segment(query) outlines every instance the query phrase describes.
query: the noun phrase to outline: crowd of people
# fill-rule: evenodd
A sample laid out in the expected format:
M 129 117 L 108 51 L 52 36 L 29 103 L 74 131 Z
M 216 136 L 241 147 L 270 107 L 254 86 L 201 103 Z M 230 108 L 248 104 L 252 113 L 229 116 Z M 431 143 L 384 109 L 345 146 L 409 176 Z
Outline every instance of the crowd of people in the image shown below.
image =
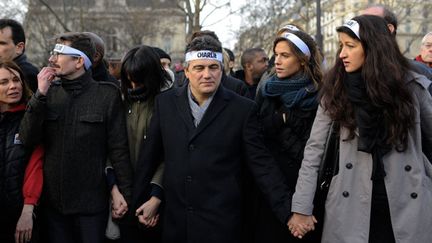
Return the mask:
M 0 19 L 0 205 L 4 210 L 0 219 L 0 242 L 104 243 L 113 242 L 196 242 L 219 243 L 256 242 L 391 243 L 432 242 L 432 234 L 428 229 L 432 222 L 432 149 L 432 31 L 422 38 L 420 54 L 411 60 L 403 56 L 396 41 L 397 19 L 389 9 L 381 5 L 372 5 L 334 30 L 339 43 L 335 64 L 326 67 L 325 57 L 311 35 L 298 26 L 291 24 L 284 26 L 275 34 L 271 59 L 262 48 L 248 48 L 241 56 L 241 70 L 233 71 L 235 54 L 223 47 L 213 31 L 195 32 L 186 46 L 183 69 L 175 73 L 170 69 L 171 57 L 162 49 L 145 45 L 133 47 L 119 60 L 106 61 L 104 41 L 94 32 L 71 32 L 58 34 L 46 67 L 39 70 L 27 60 L 25 53 L 25 35 L 21 24 L 12 19 Z M 324 162 L 330 153 L 333 167 L 325 197 L 317 202 Z M 327 149 L 333 138 L 336 150 Z M 319 213 L 318 204 L 325 205 Z

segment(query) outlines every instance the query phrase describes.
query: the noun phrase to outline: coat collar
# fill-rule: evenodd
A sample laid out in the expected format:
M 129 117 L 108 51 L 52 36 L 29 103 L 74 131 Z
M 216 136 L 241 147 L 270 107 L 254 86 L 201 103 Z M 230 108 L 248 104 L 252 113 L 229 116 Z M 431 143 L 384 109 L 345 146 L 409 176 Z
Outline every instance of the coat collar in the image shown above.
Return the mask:
M 176 94 L 177 100 L 176 104 L 181 116 L 187 127 L 189 131 L 189 141 L 191 141 L 203 131 L 223 110 L 232 98 L 232 94 L 231 94 L 220 84 L 206 112 L 199 125 L 195 128 L 187 95 L 188 85 L 184 85 L 176 90 Z
M 411 71 L 409 71 L 407 75 L 407 78 L 405 79 L 406 83 L 409 83 L 413 81 L 416 82 L 426 89 L 428 89 L 431 84 L 431 81 L 424 76 L 415 72 Z

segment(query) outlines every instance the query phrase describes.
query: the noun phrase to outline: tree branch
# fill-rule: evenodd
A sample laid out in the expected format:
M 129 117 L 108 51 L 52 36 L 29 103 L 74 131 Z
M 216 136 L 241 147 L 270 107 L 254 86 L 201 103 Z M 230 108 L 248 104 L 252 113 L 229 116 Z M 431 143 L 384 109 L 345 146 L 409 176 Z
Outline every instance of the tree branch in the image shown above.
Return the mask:
M 51 12 L 59 23 L 63 28 L 65 32 L 70 32 L 69 28 L 66 26 L 57 14 L 51 7 L 48 3 L 43 0 L 39 0 L 40 3 L 46 7 L 49 11 L 50 12 Z
M 216 11 L 222 8 L 226 7 L 230 5 L 229 2 L 227 2 L 222 5 L 217 6 L 211 5 L 215 7 L 205 16 L 201 22 L 204 23 L 209 16 L 210 16 Z M 215 23 L 217 23 L 221 21 L 226 18 L 222 18 Z M 231 15 L 231 12 L 227 15 L 227 16 Z

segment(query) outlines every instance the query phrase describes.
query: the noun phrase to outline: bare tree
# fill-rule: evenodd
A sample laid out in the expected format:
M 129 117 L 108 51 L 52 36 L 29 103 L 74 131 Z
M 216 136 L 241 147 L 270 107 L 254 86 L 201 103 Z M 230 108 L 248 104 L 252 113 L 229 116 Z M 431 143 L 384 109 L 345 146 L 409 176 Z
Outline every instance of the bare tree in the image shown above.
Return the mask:
M 244 49 L 258 46 L 262 47 L 270 53 L 275 32 L 284 24 L 289 22 L 297 24 L 304 28 L 307 33 L 314 35 L 315 21 L 316 16 L 315 9 L 316 5 L 314 0 L 264 0 L 253 2 L 249 4 L 247 9 L 244 9 L 243 16 L 245 16 L 245 21 L 238 35 L 238 42 L 236 46 L 236 52 L 241 53 Z M 331 16 L 327 20 L 340 22 L 344 18 L 353 14 L 357 14 L 369 3 L 380 3 L 388 6 L 394 11 L 398 18 L 399 25 L 398 30 L 398 39 L 402 53 L 413 56 L 413 48 L 417 52 L 418 45 L 422 36 L 432 29 L 432 24 L 430 20 L 430 13 L 432 10 L 432 2 L 421 0 L 363 0 L 350 5 L 348 1 L 332 0 L 322 0 L 321 7 L 321 16 L 323 21 L 324 16 Z M 324 50 L 330 64 L 334 58 L 336 49 Z M 330 38 L 328 41 L 336 37 L 332 34 L 323 37 Z
M 14 0 L 4 0 L 0 1 L 0 18 L 9 18 L 14 19 L 21 22 L 24 18 L 25 14 L 27 10 L 27 0 L 18 1 Z
M 210 26 L 216 24 L 235 12 L 231 10 L 230 6 L 231 6 L 230 0 L 178 0 L 177 6 L 186 16 L 186 27 L 187 25 L 186 34 L 186 38 L 189 39 L 192 34 L 197 31 L 201 30 L 201 28 Z M 211 23 L 208 23 L 211 15 L 213 17 L 217 14 L 219 17 Z
M 150 2 L 135 2 L 133 6 L 129 7 L 126 1 L 115 1 L 63 0 L 29 0 L 29 10 L 26 17 L 25 26 L 27 30 L 31 46 L 28 48 L 32 55 L 32 60 L 39 65 L 43 65 L 46 61 L 50 50 L 53 46 L 50 40 L 55 34 L 71 31 L 88 31 L 96 33 L 104 39 L 106 43 L 106 54 L 109 56 L 121 57 L 123 53 L 133 46 L 145 43 L 148 44 L 161 42 L 161 38 L 172 39 L 172 36 L 179 33 L 173 33 L 173 29 L 180 27 L 183 31 L 184 27 L 180 23 L 185 19 L 180 11 L 176 7 L 174 0 L 171 3 L 171 7 L 158 5 L 158 1 Z M 173 21 L 174 16 L 180 16 L 180 21 L 177 19 Z
M 272 44 L 277 30 L 287 23 L 295 23 L 304 26 L 304 24 L 299 15 L 302 5 L 300 4 L 296 4 L 295 0 L 265 0 L 263 1 L 257 1 L 248 5 L 248 7 L 242 10 L 242 15 L 245 16 L 245 20 L 238 35 L 238 42 L 235 49 L 237 53 L 242 53 L 245 49 L 253 47 L 260 47 L 270 53 L 272 49 Z
M 375 0 L 374 2 L 388 6 L 396 14 L 398 21 L 398 39 L 400 43 L 401 50 L 404 55 L 412 54 L 414 52 L 419 50 L 413 50 L 412 46 L 415 44 L 419 45 L 421 38 L 429 31 L 432 26 L 432 24 L 430 20 L 432 8 L 432 2 L 429 1 L 417 0 L 404 1 L 400 0 Z

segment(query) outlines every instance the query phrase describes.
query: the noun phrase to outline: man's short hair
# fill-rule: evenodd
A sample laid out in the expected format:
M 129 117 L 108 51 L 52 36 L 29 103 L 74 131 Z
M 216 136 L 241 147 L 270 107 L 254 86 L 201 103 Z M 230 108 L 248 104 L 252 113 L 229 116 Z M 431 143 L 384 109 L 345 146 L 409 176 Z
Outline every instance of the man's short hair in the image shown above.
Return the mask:
M 219 52 L 222 53 L 222 47 L 220 42 L 212 37 L 207 35 L 203 35 L 195 38 L 187 45 L 186 50 L 186 54 L 187 52 L 196 51 L 207 50 L 215 52 Z M 190 65 L 187 61 L 185 64 L 185 68 L 186 68 Z M 221 64 L 221 68 L 223 71 L 223 63 L 219 63 Z
M 25 43 L 26 39 L 25 40 L 25 35 L 24 30 L 21 24 L 18 22 L 12 19 L 0 19 L 0 30 L 10 26 L 12 34 L 12 39 L 15 45 L 21 42 Z
M 201 31 L 197 31 L 192 34 L 191 39 L 191 43 L 192 41 L 192 40 L 198 37 L 205 36 L 209 36 L 213 38 L 219 42 L 220 42 L 219 38 L 218 37 L 214 31 L 206 30 L 199 30 Z
M 102 61 L 104 56 L 105 56 L 105 43 L 103 39 L 100 36 L 93 32 L 83 32 L 83 34 L 85 34 L 89 36 L 93 42 L 95 46 L 97 54 L 98 52 L 101 57 L 101 60 L 99 61 Z
M 206 35 L 202 35 L 204 36 L 197 37 L 192 40 L 187 46 L 186 48 L 186 52 L 194 51 L 207 50 L 215 52 L 222 52 L 222 50 L 221 43 L 217 40 L 212 37 Z
M 384 15 L 383 17 L 387 24 L 392 24 L 394 27 L 394 34 L 396 34 L 398 23 L 398 21 L 396 15 L 392 12 L 388 6 L 381 4 L 370 4 L 365 8 L 377 7 L 381 8 L 383 11 Z
M 94 43 L 90 37 L 86 34 L 77 32 L 67 32 L 69 33 L 65 33 L 55 36 L 55 40 L 57 43 L 62 42 L 67 42 L 65 41 L 72 42 L 70 46 L 83 52 L 90 60 L 93 64 L 93 58 L 96 52 L 95 44 Z
M 422 45 L 425 44 L 426 40 L 429 36 L 432 36 L 432 32 L 430 32 L 426 34 L 422 39 L 421 43 Z
M 241 65 L 244 69 L 246 66 L 246 64 L 253 62 L 254 59 L 257 53 L 265 53 L 265 51 L 261 48 L 249 48 L 244 51 L 241 57 Z

